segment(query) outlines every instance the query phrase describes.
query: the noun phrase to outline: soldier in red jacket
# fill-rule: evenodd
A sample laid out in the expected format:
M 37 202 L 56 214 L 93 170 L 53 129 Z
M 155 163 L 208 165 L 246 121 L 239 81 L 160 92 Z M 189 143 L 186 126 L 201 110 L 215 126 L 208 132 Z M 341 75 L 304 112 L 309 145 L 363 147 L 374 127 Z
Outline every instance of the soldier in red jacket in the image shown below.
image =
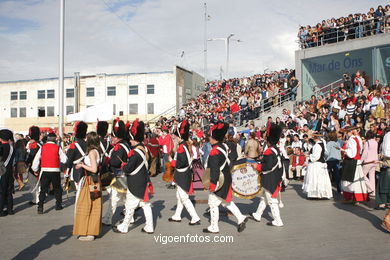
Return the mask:
M 60 147 L 55 143 L 56 139 L 56 135 L 54 133 L 50 133 L 47 137 L 47 141 L 37 153 L 34 159 L 32 166 L 32 170 L 36 172 L 41 169 L 39 177 L 41 188 L 39 196 L 38 209 L 38 214 L 43 214 L 43 205 L 46 197 L 46 193 L 48 192 L 50 183 L 52 183 L 53 188 L 56 201 L 56 210 L 62 210 L 62 191 L 61 184 L 60 167 L 60 163 L 66 163 L 67 157 Z

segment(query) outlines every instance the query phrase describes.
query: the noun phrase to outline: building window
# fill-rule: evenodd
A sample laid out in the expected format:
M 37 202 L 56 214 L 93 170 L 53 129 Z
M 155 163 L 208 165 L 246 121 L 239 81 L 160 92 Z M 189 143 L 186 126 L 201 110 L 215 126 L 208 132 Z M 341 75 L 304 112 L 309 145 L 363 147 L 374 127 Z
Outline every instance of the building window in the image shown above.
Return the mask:
M 20 107 L 19 110 L 19 117 L 26 117 L 26 107 Z
M 20 91 L 19 94 L 19 99 L 22 100 L 26 100 L 27 98 L 27 91 Z
M 66 89 L 66 98 L 73 98 L 74 96 L 74 89 L 70 88 L 72 89 Z
M 55 98 L 54 90 L 47 90 L 47 98 L 50 99 L 48 98 L 52 99 L 50 98 Z
M 92 107 L 94 105 L 86 105 L 86 108 Z
M 86 96 L 89 97 L 94 97 L 94 88 L 86 88 Z
M 40 99 L 45 99 L 46 98 L 45 95 L 45 90 L 38 90 L 37 94 L 37 98 Z
M 12 99 L 10 100 L 17 100 L 18 98 L 18 93 L 16 92 L 11 92 L 10 98 Z
M 17 108 L 11 108 L 11 118 L 16 118 L 17 116 Z
M 74 112 L 74 106 L 66 106 L 66 115 L 73 114 Z
M 113 104 L 113 115 L 116 115 L 116 104 Z
M 148 103 L 147 106 L 147 114 L 154 114 L 154 103 Z
M 129 88 L 129 95 L 138 95 L 138 85 L 130 85 Z
M 129 104 L 129 114 L 138 114 L 138 104 Z
M 116 87 L 114 86 L 111 86 L 107 87 L 107 96 L 116 96 Z
M 147 94 L 152 94 L 156 93 L 154 92 L 155 90 L 154 89 L 154 85 L 147 85 Z
M 48 106 L 47 109 L 47 115 L 48 117 L 53 116 L 54 116 L 54 106 Z
M 45 117 L 45 107 L 38 107 L 38 117 Z

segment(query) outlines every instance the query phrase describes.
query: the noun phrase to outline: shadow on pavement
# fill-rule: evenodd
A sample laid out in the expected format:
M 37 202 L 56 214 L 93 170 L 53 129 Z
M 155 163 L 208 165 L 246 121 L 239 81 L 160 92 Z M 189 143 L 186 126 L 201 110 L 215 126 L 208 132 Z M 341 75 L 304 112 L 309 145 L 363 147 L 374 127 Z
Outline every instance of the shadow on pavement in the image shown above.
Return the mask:
M 355 215 L 368 221 L 377 229 L 385 233 L 388 233 L 388 231 L 382 227 L 382 219 L 381 219 L 377 216 L 371 213 L 366 209 L 362 207 L 356 206 L 350 204 L 334 203 L 334 206 L 339 209 L 349 212 Z M 385 211 L 382 212 L 384 212 L 383 216 L 385 215 Z
M 19 254 L 12 258 L 13 259 L 36 259 L 42 251 L 43 251 L 50 248 L 54 245 L 58 245 L 63 243 L 64 242 L 72 236 L 72 225 L 68 225 L 62 227 L 58 229 L 54 229 L 46 233 L 46 235 L 36 242 L 30 246 L 21 251 Z

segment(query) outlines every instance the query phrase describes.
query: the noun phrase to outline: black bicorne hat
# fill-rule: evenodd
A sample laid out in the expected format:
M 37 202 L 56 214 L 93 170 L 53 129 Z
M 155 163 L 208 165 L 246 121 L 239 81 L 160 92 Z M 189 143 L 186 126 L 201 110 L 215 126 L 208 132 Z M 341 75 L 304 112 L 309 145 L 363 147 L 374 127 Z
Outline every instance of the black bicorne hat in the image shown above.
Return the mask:
M 145 125 L 143 121 L 138 121 L 140 120 L 136 119 L 131 126 L 129 131 L 130 139 L 130 140 L 134 140 L 139 142 L 143 142 L 145 133 Z
M 123 121 L 118 118 L 116 119 L 115 119 L 113 123 L 112 136 L 123 139 L 125 139 L 126 133 L 125 129 L 125 125 Z
M 105 137 L 107 135 L 108 127 L 108 122 L 104 121 L 98 121 L 97 124 L 96 128 L 97 134 L 101 137 Z
M 179 123 L 176 129 L 173 134 L 174 134 L 180 138 L 186 141 L 189 139 L 190 127 L 190 126 L 186 120 L 183 120 L 183 121 Z
M 40 128 L 36 126 L 31 126 L 29 129 L 29 137 L 34 140 L 38 142 L 40 139 Z
M 87 131 L 88 126 L 85 122 L 81 121 L 78 122 L 77 121 L 74 127 L 74 133 L 75 137 L 81 139 L 85 139 Z
M 227 123 L 220 121 L 219 120 L 211 129 L 211 137 L 220 142 L 224 142 L 223 141 L 228 130 L 229 126 Z
M 270 127 L 269 134 L 267 138 L 267 140 L 270 144 L 275 145 L 279 142 L 280 137 L 282 133 L 282 128 L 280 126 L 273 123 L 272 123 Z

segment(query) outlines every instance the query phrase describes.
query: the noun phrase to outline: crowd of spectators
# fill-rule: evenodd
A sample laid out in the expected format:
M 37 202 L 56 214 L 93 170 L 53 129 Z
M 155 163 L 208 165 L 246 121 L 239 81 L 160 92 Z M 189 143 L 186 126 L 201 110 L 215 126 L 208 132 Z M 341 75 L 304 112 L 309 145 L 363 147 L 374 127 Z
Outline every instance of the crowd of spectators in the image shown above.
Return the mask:
M 261 111 L 266 111 L 288 100 L 295 100 L 299 83 L 296 79 L 294 70 L 284 69 L 284 70 L 261 74 L 257 74 L 250 77 L 239 78 L 235 78 L 227 80 L 220 80 L 212 81 L 207 83 L 204 91 L 196 98 L 190 100 L 180 109 L 179 118 L 187 117 L 194 126 L 193 128 L 199 128 L 207 132 L 211 124 L 219 120 L 229 121 L 234 121 L 236 125 L 242 125 L 242 123 L 259 117 Z M 159 121 L 165 121 L 162 117 Z
M 390 5 L 386 5 L 384 8 L 381 4 L 376 10 L 372 7 L 367 13 L 362 13 L 350 14 L 345 17 L 327 19 L 313 26 L 308 25 L 299 27 L 298 37 L 300 48 L 308 48 L 342 41 L 390 32 Z

